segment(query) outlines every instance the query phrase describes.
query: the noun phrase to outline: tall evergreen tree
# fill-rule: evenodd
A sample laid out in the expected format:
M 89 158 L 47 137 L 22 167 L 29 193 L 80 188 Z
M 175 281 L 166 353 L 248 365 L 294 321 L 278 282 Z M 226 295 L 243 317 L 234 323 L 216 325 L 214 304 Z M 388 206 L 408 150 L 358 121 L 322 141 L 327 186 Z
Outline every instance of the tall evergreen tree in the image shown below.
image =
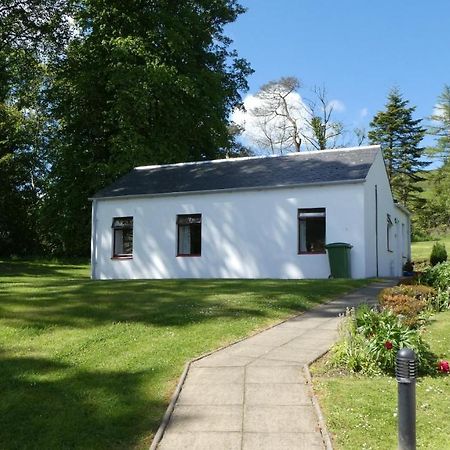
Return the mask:
M 428 176 L 430 194 L 429 198 L 425 206 L 420 210 L 416 216 L 417 229 L 423 234 L 432 232 L 437 233 L 447 233 L 450 227 L 450 85 L 445 85 L 443 91 L 439 97 L 432 116 L 430 118 L 432 122 L 427 132 L 436 138 L 434 146 L 427 149 L 427 152 L 430 157 L 435 157 L 442 161 L 442 166 L 432 172 L 432 176 Z
M 423 160 L 424 150 L 420 145 L 426 131 L 421 125 L 421 119 L 413 119 L 414 107 L 408 107 L 409 101 L 404 99 L 398 88 L 390 91 L 384 111 L 377 112 L 370 124 L 371 129 L 368 134 L 369 139 L 372 144 L 381 144 L 385 160 L 388 176 L 390 180 L 394 197 L 400 203 L 414 210 L 414 203 L 419 201 L 417 194 L 423 190 L 416 183 L 421 180 L 420 171 L 430 163 Z
M 436 145 L 426 150 L 430 156 L 439 158 L 443 163 L 450 161 L 450 86 L 445 84 L 443 91 L 439 97 L 434 112 L 430 118 L 432 123 L 428 130 L 429 134 L 436 137 Z

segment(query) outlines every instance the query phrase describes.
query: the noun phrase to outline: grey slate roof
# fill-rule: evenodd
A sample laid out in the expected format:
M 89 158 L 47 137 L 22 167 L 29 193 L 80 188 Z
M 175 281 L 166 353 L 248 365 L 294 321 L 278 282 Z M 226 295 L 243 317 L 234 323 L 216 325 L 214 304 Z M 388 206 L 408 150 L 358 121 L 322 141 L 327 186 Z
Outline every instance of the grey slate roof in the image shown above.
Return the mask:
M 96 193 L 93 198 L 101 198 L 143 195 L 157 195 L 179 193 L 284 187 L 313 184 L 340 183 L 362 181 L 364 180 L 379 150 L 379 146 L 297 153 L 283 156 L 267 157 L 239 158 L 192 163 L 142 167 L 136 168 L 109 186 Z

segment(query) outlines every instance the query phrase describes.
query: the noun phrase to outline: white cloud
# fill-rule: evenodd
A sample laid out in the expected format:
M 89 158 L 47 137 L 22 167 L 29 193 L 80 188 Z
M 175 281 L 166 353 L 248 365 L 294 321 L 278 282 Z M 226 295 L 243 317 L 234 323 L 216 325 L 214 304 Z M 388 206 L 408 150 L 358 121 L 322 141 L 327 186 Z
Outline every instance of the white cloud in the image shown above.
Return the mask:
M 345 104 L 341 101 L 337 99 L 333 99 L 327 104 L 328 108 L 332 108 L 334 112 L 338 113 L 343 112 L 347 109 L 346 108 Z
M 367 117 L 368 115 L 368 109 L 369 108 L 366 107 L 362 108 L 359 112 L 359 116 L 361 119 Z
M 438 119 L 445 116 L 445 110 L 443 105 L 438 103 L 433 108 L 432 116 Z

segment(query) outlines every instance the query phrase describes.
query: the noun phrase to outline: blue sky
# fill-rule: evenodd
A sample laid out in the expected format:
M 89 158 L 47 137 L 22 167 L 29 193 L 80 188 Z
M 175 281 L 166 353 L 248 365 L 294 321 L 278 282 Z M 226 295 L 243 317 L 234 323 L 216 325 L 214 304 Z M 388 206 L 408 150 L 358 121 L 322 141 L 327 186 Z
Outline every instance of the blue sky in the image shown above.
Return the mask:
M 376 112 L 383 109 L 389 89 L 396 85 L 413 106 L 417 106 L 416 116 L 425 118 L 430 115 L 444 84 L 450 84 L 450 0 L 421 1 L 417 0 L 279 0 L 275 1 L 241 0 L 241 4 L 249 10 L 226 28 L 226 34 L 234 40 L 234 46 L 240 55 L 248 60 L 255 72 L 249 79 L 250 93 L 256 93 L 259 87 L 268 81 L 291 75 L 298 77 L 305 86 L 305 92 L 316 85 L 325 85 L 330 99 L 336 99 L 344 103 L 345 108 L 334 117 L 343 121 L 349 129 L 359 126 L 366 126 Z

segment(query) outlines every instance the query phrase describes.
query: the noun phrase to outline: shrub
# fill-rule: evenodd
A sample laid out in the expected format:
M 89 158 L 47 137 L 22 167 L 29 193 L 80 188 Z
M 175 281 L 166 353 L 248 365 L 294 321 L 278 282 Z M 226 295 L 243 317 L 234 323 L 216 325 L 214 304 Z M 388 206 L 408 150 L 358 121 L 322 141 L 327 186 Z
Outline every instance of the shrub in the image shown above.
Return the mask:
M 403 267 L 403 271 L 407 273 L 412 273 L 414 269 L 414 263 L 408 259 L 405 263 Z
M 444 262 L 428 268 L 422 275 L 420 278 L 421 282 L 433 287 L 436 289 L 446 290 L 450 289 L 450 263 Z
M 438 289 L 436 296 L 434 296 L 431 302 L 431 307 L 433 310 L 438 312 L 443 311 L 450 309 L 450 295 L 448 290 L 442 290 Z
M 406 325 L 410 327 L 416 327 L 422 322 L 420 314 L 427 308 L 428 304 L 426 300 L 413 297 L 408 295 L 397 294 L 395 295 L 384 295 L 381 304 L 382 307 L 389 310 L 400 318 L 401 321 Z
M 430 351 L 429 347 L 423 340 L 419 331 L 410 328 L 400 321 L 397 316 L 389 310 L 378 311 L 369 309 L 365 306 L 355 312 L 351 311 L 347 313 L 341 328 L 341 338 L 337 345 L 333 347 L 331 355 L 331 363 L 336 367 L 342 367 L 353 372 L 359 372 L 370 374 L 383 372 L 393 374 L 395 369 L 395 360 L 398 350 L 405 347 L 412 348 L 415 352 L 418 360 L 419 372 L 423 374 L 436 372 L 436 358 Z
M 380 369 L 368 351 L 367 340 L 365 336 L 357 332 L 355 316 L 355 311 L 347 309 L 345 316 L 340 325 L 339 332 L 341 337 L 337 343 L 332 347 L 330 355 L 331 355 L 330 361 L 332 366 L 352 372 L 359 372 L 372 375 L 381 373 Z M 356 313 L 361 314 L 359 308 Z
M 444 244 L 437 242 L 433 245 L 432 251 L 430 257 L 430 264 L 433 266 L 440 263 L 447 261 L 447 254 L 446 249 Z
M 437 294 L 436 290 L 432 287 L 420 285 L 407 285 L 403 284 L 391 288 L 387 288 L 381 291 L 379 295 L 379 302 L 383 309 L 388 309 L 398 316 L 408 326 L 416 327 L 422 323 L 425 318 L 424 313 L 427 308 L 434 309 L 433 303 Z
M 385 288 L 380 292 L 379 297 L 380 302 L 383 302 L 383 299 L 388 296 L 399 295 L 403 295 L 408 296 L 414 298 L 418 300 L 423 300 L 427 301 L 436 294 L 436 290 L 432 287 L 418 284 L 402 284 L 389 288 Z

